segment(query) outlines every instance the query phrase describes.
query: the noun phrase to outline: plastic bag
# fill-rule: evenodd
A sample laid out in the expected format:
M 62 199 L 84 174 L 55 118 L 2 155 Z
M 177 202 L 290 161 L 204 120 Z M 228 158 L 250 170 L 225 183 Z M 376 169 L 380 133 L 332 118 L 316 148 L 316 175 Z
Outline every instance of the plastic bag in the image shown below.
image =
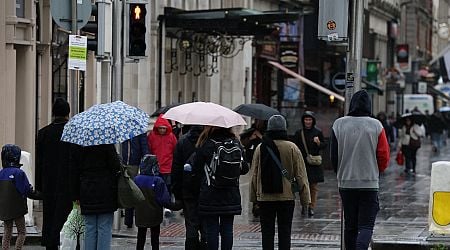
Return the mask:
M 60 233 L 61 245 L 61 250 L 72 250 L 79 249 L 84 250 L 84 233 L 85 227 L 84 218 L 81 214 L 80 208 L 78 204 L 74 203 L 73 208 L 66 221 Z
M 404 165 L 404 160 L 405 162 L 404 156 L 401 150 L 400 150 L 397 152 L 396 159 L 397 164 L 401 166 Z

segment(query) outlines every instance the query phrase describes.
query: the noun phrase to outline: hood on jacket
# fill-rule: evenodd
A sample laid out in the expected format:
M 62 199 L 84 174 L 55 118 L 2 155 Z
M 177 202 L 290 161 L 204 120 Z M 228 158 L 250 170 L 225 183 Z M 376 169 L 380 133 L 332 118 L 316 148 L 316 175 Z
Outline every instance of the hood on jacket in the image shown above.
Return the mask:
M 355 93 L 352 97 L 350 104 L 348 116 L 371 116 L 372 112 L 372 109 L 371 100 L 366 90 L 360 90 Z
M 3 168 L 10 167 L 19 167 L 23 165 L 21 163 L 20 165 L 21 149 L 19 146 L 13 144 L 7 144 L 2 147 L 1 155 L 1 159 Z
M 301 120 L 303 128 L 305 128 L 304 119 L 304 118 L 309 117 L 313 119 L 312 128 L 315 127 L 316 124 L 316 120 L 314 112 L 310 111 L 305 111 L 301 118 Z
M 162 127 L 162 126 L 167 128 L 166 133 L 166 135 L 172 133 L 172 127 L 168 120 L 164 118 L 162 118 L 163 114 L 161 114 L 157 119 L 153 127 L 153 129 L 154 133 L 159 134 L 158 129 L 158 127 Z
M 144 155 L 139 166 L 140 170 L 140 174 L 144 175 L 157 176 L 160 174 L 159 170 L 159 166 L 157 158 L 155 155 L 147 154 L 145 155 Z

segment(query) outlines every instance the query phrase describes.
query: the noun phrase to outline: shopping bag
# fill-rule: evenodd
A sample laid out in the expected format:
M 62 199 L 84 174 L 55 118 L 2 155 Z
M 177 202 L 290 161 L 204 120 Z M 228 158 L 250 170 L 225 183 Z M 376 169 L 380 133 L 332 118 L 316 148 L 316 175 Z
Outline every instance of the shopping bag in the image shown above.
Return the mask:
M 118 180 L 118 203 L 120 208 L 132 208 L 137 206 L 141 202 L 146 200 L 142 192 L 132 179 L 128 174 L 128 173 L 122 165 Z
M 404 160 L 405 162 L 404 156 L 401 150 L 400 149 L 397 153 L 396 157 L 396 161 L 399 166 L 405 165 L 404 164 Z
M 62 229 L 60 234 L 61 244 L 61 250 L 83 250 L 85 245 L 83 244 L 85 227 L 84 218 L 81 214 L 80 206 L 76 203 L 73 203 L 73 208 L 66 221 Z

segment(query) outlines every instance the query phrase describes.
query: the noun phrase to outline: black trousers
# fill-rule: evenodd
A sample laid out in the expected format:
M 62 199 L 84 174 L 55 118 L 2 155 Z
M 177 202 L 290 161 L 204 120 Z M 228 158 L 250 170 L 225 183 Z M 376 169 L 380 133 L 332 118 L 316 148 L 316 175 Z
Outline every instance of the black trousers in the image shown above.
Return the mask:
M 262 246 L 264 250 L 274 250 L 275 223 L 275 219 L 277 220 L 278 230 L 278 250 L 289 250 L 291 243 L 291 231 L 294 208 L 295 208 L 295 203 L 292 199 L 291 201 L 266 201 L 258 202 L 260 209 L 260 220 L 262 236 Z
M 369 247 L 373 232 L 376 217 L 379 210 L 378 192 L 376 191 L 353 190 L 349 189 L 345 190 L 339 190 L 344 211 L 344 234 L 345 250 L 365 250 Z
M 159 241 L 160 229 L 160 225 L 153 227 L 150 228 L 151 234 L 151 242 L 152 250 L 158 250 L 159 248 Z M 146 238 L 147 228 L 142 227 L 138 227 L 138 232 L 137 241 L 136 250 L 144 250 Z

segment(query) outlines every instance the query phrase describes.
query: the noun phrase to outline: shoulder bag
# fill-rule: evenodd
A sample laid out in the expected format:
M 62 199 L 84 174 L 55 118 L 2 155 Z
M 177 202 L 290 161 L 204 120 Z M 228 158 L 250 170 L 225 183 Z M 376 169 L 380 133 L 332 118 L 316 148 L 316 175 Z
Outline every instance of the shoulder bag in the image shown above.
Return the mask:
M 118 203 L 120 208 L 132 208 L 137 206 L 141 202 L 145 200 L 145 198 L 142 192 L 138 186 L 134 182 L 122 164 L 121 165 L 119 174 L 118 179 Z
M 288 172 L 282 165 L 279 159 L 274 153 L 272 149 L 268 147 L 266 147 L 272 158 L 273 159 L 280 170 L 282 174 L 291 184 L 291 189 L 293 194 L 300 192 L 300 189 L 295 177 L 289 178 L 288 173 Z
M 301 130 L 301 133 L 302 141 L 304 145 L 306 151 L 307 157 L 306 155 L 306 160 L 309 165 L 316 166 L 320 166 L 322 163 L 322 159 L 321 155 L 318 155 L 314 156 L 310 154 L 309 154 L 307 145 L 305 139 L 303 130 Z

